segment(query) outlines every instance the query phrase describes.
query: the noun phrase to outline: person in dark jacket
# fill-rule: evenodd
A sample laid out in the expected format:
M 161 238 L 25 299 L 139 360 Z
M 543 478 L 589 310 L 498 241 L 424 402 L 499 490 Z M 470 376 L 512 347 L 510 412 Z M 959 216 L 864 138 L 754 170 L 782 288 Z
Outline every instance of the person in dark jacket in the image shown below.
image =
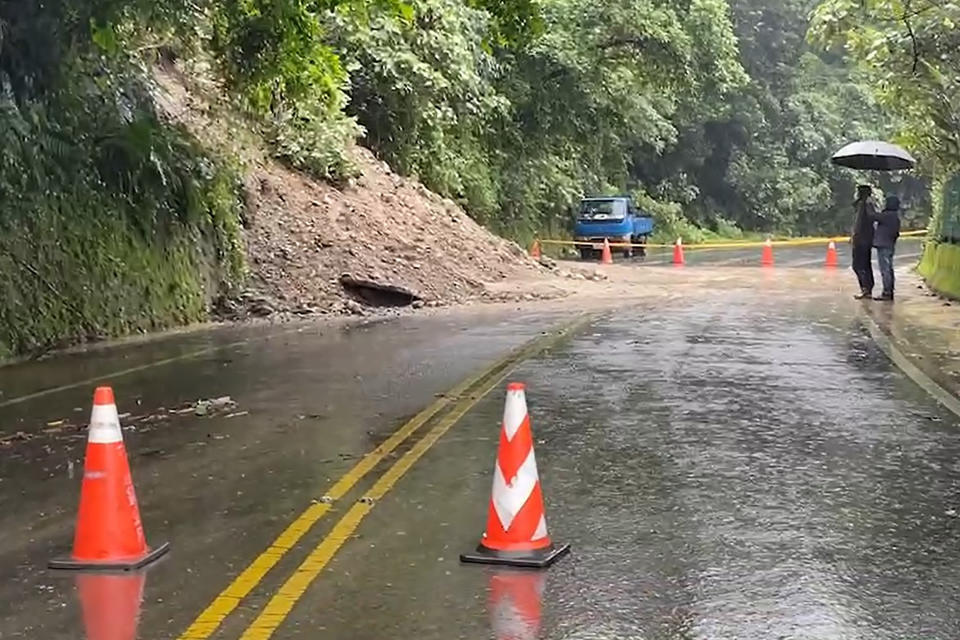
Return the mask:
M 900 234 L 901 225 L 900 216 L 900 202 L 898 197 L 890 195 L 886 199 L 884 210 L 876 218 L 876 226 L 873 243 L 877 251 L 878 261 L 883 287 L 882 294 L 875 299 L 881 301 L 892 301 L 894 297 L 895 280 L 893 262 L 896 244 Z
M 874 223 L 877 217 L 876 210 L 872 197 L 872 187 L 865 185 L 860 185 L 857 191 L 857 198 L 854 203 L 855 221 L 851 236 L 853 270 L 857 276 L 860 288 L 860 293 L 854 297 L 860 299 L 871 299 L 875 282 L 872 265 L 872 250 L 874 242 Z

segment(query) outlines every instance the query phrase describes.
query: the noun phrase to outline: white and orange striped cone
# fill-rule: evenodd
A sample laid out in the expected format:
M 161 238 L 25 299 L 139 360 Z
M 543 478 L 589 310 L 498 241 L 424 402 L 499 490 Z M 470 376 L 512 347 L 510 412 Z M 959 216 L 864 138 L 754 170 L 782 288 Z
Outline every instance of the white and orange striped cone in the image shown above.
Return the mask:
M 539 636 L 542 613 L 542 599 L 545 587 L 545 574 L 541 572 L 521 571 L 512 569 L 494 572 L 490 578 L 489 589 L 490 593 L 489 606 L 490 622 L 495 640 L 536 640 Z
M 66 559 L 55 559 L 48 562 L 51 569 L 94 570 L 129 570 L 141 568 L 153 562 L 168 551 L 170 545 L 164 544 L 152 550 L 147 546 L 124 444 L 113 392 L 110 387 L 96 388 L 89 426 L 83 479 L 72 556 Z
M 525 399 L 525 385 L 512 382 L 508 387 L 488 514 L 487 528 L 475 553 L 460 555 L 461 562 L 540 568 L 549 566 L 569 550 L 569 545 L 553 545 L 547 531 L 544 503 L 534 452 L 533 437 Z

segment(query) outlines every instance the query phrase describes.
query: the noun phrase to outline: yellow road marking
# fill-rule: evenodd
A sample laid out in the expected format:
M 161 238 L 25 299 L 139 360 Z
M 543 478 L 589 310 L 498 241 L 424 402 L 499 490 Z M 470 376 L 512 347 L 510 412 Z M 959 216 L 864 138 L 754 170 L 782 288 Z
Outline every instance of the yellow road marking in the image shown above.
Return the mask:
M 368 454 L 334 484 L 324 498 L 323 502 L 312 505 L 297 518 L 240 574 L 210 604 L 178 638 L 178 640 L 204 640 L 210 637 L 226 618 L 280 560 L 330 509 L 333 502 L 341 498 L 348 492 L 385 457 L 449 404 L 488 377 L 501 371 L 500 380 L 513 365 L 586 322 L 585 316 L 563 328 L 559 335 L 538 338 L 520 347 L 474 376 L 460 383 L 411 419 L 379 446 Z
M 474 396 L 463 400 L 395 463 L 379 479 L 362 500 L 355 503 L 271 599 L 263 611 L 243 633 L 241 640 L 268 640 L 285 619 L 309 586 L 358 527 L 362 520 L 372 509 L 375 502 L 384 496 L 424 453 L 430 449 L 447 431 L 509 374 L 508 369 L 497 376 Z

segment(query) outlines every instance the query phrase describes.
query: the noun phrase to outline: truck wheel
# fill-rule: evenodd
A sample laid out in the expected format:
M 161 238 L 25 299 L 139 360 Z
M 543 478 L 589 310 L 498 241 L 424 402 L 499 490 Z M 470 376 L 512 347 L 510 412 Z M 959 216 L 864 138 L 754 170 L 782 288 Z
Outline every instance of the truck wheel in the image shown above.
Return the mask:
M 579 249 L 581 258 L 584 261 L 588 261 L 592 259 L 592 254 L 593 252 L 591 248 L 583 247 Z
M 643 260 L 646 258 L 647 253 L 645 247 L 641 246 L 636 252 L 639 257 Z M 645 245 L 648 237 L 644 236 L 637 239 L 637 244 Z

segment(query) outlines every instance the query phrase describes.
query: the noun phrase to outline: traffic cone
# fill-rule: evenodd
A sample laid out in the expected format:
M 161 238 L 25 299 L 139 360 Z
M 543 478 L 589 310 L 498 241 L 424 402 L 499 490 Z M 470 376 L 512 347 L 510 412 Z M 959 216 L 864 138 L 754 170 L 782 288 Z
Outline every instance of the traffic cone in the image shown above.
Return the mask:
M 678 237 L 676 243 L 674 247 L 673 258 L 673 264 L 677 266 L 681 266 L 685 264 L 684 250 L 683 249 L 682 238 Z
M 609 242 L 605 237 L 601 257 L 601 264 L 608 265 L 613 264 L 612 254 Z
M 460 555 L 461 562 L 540 568 L 549 566 L 569 550 L 569 545 L 554 545 L 548 535 L 545 517 L 544 502 L 535 459 L 532 433 L 525 398 L 525 385 L 512 382 L 508 387 L 488 515 L 487 528 L 475 553 Z
M 124 445 L 113 392 L 110 387 L 96 388 L 90 421 L 82 487 L 72 555 L 69 559 L 57 559 L 49 561 L 49 567 L 55 569 L 90 570 L 130 570 L 140 568 L 154 561 L 169 550 L 168 543 L 150 550 L 146 542 Z
M 834 240 L 831 240 L 828 245 L 825 266 L 829 268 L 833 268 L 838 266 L 838 258 L 836 244 Z
M 761 262 L 763 266 L 774 266 L 774 261 L 773 246 L 772 241 L 769 237 L 765 242 L 763 248 L 762 254 L 762 258 Z
M 530 257 L 538 261 L 541 257 L 541 246 L 539 240 L 534 240 L 529 251 Z
M 488 605 L 493 636 L 496 640 L 536 640 L 539 636 L 542 612 L 542 600 L 545 584 L 545 574 L 538 572 L 507 570 L 493 573 L 490 578 L 489 586 L 490 596 Z
M 145 576 L 141 571 L 121 574 L 81 574 L 76 576 L 76 587 L 81 605 L 87 640 L 136 640 L 145 583 Z

